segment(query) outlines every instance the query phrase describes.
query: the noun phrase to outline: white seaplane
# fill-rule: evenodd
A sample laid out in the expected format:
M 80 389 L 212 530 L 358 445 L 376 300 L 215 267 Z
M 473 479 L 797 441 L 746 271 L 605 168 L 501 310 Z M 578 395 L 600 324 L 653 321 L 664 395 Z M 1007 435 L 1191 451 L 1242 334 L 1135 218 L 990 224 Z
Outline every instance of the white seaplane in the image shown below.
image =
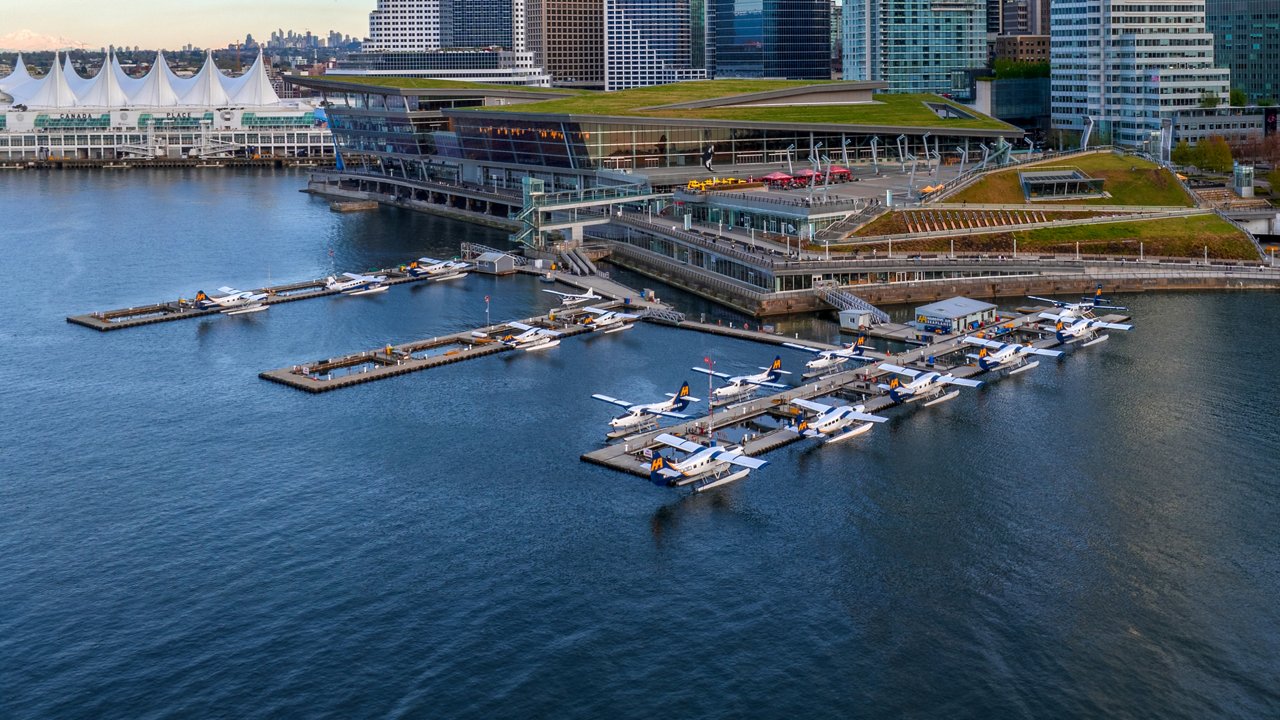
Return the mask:
M 976 388 L 982 386 L 984 382 L 963 378 L 957 378 L 950 374 L 942 374 L 935 371 L 926 372 L 887 363 L 877 366 L 883 370 L 904 376 L 910 379 L 909 383 L 903 384 L 896 378 L 892 378 L 888 384 L 880 384 L 880 388 L 887 391 L 891 399 L 898 403 L 911 402 L 924 399 L 926 407 L 953 399 L 960 394 L 958 390 L 946 391 L 951 385 Z
M 656 450 L 650 465 L 650 480 L 655 484 L 668 487 L 692 486 L 693 493 L 703 492 L 745 478 L 752 470 L 765 466 L 767 461 L 744 455 L 740 447 L 711 445 L 707 446 L 664 433 L 656 437 L 657 442 L 691 454 L 679 461 L 666 459 Z
M 681 413 L 691 402 L 699 402 L 698 398 L 690 396 L 689 384 L 685 381 L 676 394 L 667 394 L 667 400 L 645 404 L 636 404 L 601 394 L 593 394 L 592 398 L 625 408 L 628 412 L 610 420 L 609 424 L 613 431 L 610 436 L 618 436 L 656 425 L 658 417 L 667 417 L 681 419 L 689 419 L 689 415 Z
M 599 295 L 589 288 L 586 293 L 567 293 L 543 288 L 542 292 L 551 294 L 561 297 L 560 303 L 564 307 L 569 307 L 586 302 L 603 299 L 603 296 Z
M 859 336 L 856 341 L 844 346 L 838 350 L 825 350 L 795 343 L 782 343 L 787 347 L 812 353 L 817 356 L 806 363 L 807 372 L 801 377 L 810 378 L 833 373 L 837 371 L 846 363 L 852 359 L 869 362 L 875 359 L 865 354 L 865 348 L 866 336 Z
M 1099 334 L 1099 330 L 1105 329 L 1127 331 L 1132 329 L 1132 324 L 1112 323 L 1090 318 L 1078 318 L 1065 314 L 1057 314 L 1042 312 L 1038 317 L 1055 322 L 1055 335 L 1059 342 L 1065 344 L 1081 343 L 1080 347 L 1086 347 L 1100 343 L 1109 339 L 1109 335 Z
M 471 267 L 468 263 L 451 260 L 440 260 L 428 257 L 422 257 L 410 265 L 408 269 L 409 274 L 414 277 L 428 277 L 438 281 L 460 278 L 466 276 Z
M 865 413 L 865 405 L 846 406 L 833 406 L 798 398 L 790 401 L 792 405 L 816 413 L 813 417 L 801 420 L 795 424 L 793 429 L 806 437 L 816 437 L 823 438 L 825 444 L 835 443 L 868 432 L 875 424 L 886 422 L 886 417 Z
M 560 345 L 560 332 L 544 328 L 532 326 L 521 322 L 511 322 L 507 324 L 513 328 L 524 331 L 518 334 L 509 334 L 501 338 L 500 342 L 510 347 L 527 351 L 544 350 Z
M 1093 298 L 1077 303 L 1071 303 L 1038 296 L 1026 296 L 1030 299 L 1042 302 L 1048 303 L 1057 309 L 1058 313 L 1071 319 L 1086 318 L 1093 318 L 1095 310 L 1128 310 L 1124 307 L 1105 304 L 1101 294 L 1101 288 L 1098 288 L 1097 292 Z
M 374 294 L 386 291 L 390 287 L 384 284 L 387 276 L 372 276 L 348 272 L 343 274 L 341 279 L 335 276 L 328 276 L 325 280 L 325 286 L 327 290 L 340 292 L 341 294 L 353 296 Z
M 725 380 L 725 384 L 713 390 L 710 402 L 713 407 L 728 404 L 747 397 L 755 393 L 759 387 L 785 388 L 786 386 L 776 382 L 782 374 L 791 374 L 787 371 L 781 370 L 781 357 L 776 356 L 770 366 L 759 368 L 762 372 L 751 375 L 733 376 L 705 368 L 697 367 L 692 368 L 694 371 L 720 378 Z
M 605 335 L 629 329 L 634 325 L 631 321 L 638 320 L 640 316 L 617 311 L 604 310 L 590 305 L 582 310 L 590 314 L 582 320 L 582 324 L 590 327 L 591 331 L 602 331 Z
M 265 293 L 255 293 L 240 291 L 234 288 L 225 286 L 218 288 L 219 296 L 211 296 L 203 291 L 198 291 L 195 299 L 199 307 L 206 309 L 217 309 L 220 313 L 228 315 L 236 315 L 253 313 L 267 310 L 269 306 L 262 302 L 269 296 Z
M 1039 366 L 1039 360 L 1028 362 L 1028 356 L 1059 357 L 1063 355 L 1062 351 L 1041 349 L 1026 345 L 1021 345 L 1014 343 L 1002 343 L 989 339 L 969 336 L 962 339 L 964 344 L 982 347 L 978 353 L 966 355 L 976 360 L 979 367 L 985 371 L 1010 370 L 1009 374 L 1017 374 Z

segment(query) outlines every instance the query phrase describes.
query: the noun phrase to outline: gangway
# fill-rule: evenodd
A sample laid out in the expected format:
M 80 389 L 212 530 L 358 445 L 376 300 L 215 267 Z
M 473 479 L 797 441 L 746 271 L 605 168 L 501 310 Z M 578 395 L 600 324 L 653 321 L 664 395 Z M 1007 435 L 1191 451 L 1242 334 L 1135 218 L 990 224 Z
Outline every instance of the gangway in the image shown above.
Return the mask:
M 837 287 L 817 287 L 816 290 L 826 302 L 842 311 L 853 311 L 869 314 L 872 318 L 874 323 L 881 324 L 890 322 L 889 315 L 865 300 L 852 293 Z

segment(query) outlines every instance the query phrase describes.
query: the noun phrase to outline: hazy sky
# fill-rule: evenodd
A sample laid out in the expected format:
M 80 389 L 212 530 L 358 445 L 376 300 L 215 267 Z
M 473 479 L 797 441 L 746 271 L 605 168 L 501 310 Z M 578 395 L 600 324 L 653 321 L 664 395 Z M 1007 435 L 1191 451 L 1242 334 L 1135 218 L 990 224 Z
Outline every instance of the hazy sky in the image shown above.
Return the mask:
M 376 0 L 260 0 L 256 2 L 240 0 L 0 0 L 0 36 L 26 28 L 41 35 L 60 36 L 95 47 L 110 45 L 174 48 L 190 43 L 206 47 L 223 46 L 250 33 L 262 41 L 279 28 L 323 34 L 333 30 L 362 38 L 368 31 L 368 13 L 376 7 Z

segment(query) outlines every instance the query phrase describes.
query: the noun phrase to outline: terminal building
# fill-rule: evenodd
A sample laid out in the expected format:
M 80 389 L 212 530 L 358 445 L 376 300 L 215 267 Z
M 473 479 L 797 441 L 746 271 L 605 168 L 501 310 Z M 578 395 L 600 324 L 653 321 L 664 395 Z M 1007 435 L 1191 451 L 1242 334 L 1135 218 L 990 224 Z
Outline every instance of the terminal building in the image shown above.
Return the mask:
M 322 110 L 301 100 L 282 100 L 273 88 L 261 55 L 245 74 L 230 78 L 215 67 L 211 53 L 198 73 L 187 79 L 172 72 L 160 52 L 146 76 L 137 78 L 127 75 L 114 55 L 109 53 L 94 78 L 82 78 L 71 66 L 69 58 L 63 64 L 57 57 L 43 77 L 33 77 L 19 55 L 14 71 L 0 80 L 0 161 L 190 158 L 210 159 L 228 157 L 318 158 L 333 155 L 332 143 Z

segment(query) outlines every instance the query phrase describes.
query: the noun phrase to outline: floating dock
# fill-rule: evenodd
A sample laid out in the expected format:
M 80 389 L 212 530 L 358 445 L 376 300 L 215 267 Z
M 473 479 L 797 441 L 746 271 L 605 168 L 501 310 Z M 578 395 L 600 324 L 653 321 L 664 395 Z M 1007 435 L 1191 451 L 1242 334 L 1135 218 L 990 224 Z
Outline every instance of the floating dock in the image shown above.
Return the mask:
M 67 322 L 103 332 L 152 324 L 220 314 L 221 308 L 201 308 L 194 299 L 180 299 L 173 301 L 66 317 Z M 324 278 L 254 289 L 247 292 L 267 295 L 262 304 L 271 305 L 340 294 L 340 291 L 326 288 Z M 386 276 L 385 285 L 447 281 L 457 276 L 415 276 L 396 267 L 372 271 L 366 274 Z
M 852 404 L 863 404 L 865 412 L 874 413 L 898 404 L 878 387 L 882 380 L 893 374 L 877 366 L 883 361 L 927 372 L 949 373 L 959 378 L 969 378 L 986 372 L 975 365 L 945 363 L 952 354 L 974 350 L 962 340 L 969 332 L 937 336 L 936 342 L 894 355 L 868 353 L 881 358 L 872 363 L 818 378 L 798 386 L 729 406 L 712 415 L 710 427 L 706 415 L 671 426 L 647 431 L 582 455 L 583 461 L 646 478 L 650 472 L 650 462 L 644 452 L 660 447 L 655 438 L 663 433 L 693 438 L 706 437 L 719 431 L 755 423 L 766 416 L 789 418 L 796 417 L 788 407 L 793 399 L 812 399 L 829 395 L 853 396 Z M 985 335 L 992 338 L 998 328 L 1000 336 L 1036 338 L 1030 342 L 1036 348 L 1050 348 L 1061 344 L 1053 333 L 1041 330 L 1039 312 L 1053 308 L 1023 308 L 1027 313 L 987 327 Z M 742 444 L 745 455 L 760 455 L 804 438 L 782 425 L 745 438 Z M 773 343 L 776 336 L 760 333 L 753 337 L 740 330 L 735 336 Z M 1129 318 L 1123 315 L 1109 315 L 1098 319 L 1110 322 L 1126 322 Z

